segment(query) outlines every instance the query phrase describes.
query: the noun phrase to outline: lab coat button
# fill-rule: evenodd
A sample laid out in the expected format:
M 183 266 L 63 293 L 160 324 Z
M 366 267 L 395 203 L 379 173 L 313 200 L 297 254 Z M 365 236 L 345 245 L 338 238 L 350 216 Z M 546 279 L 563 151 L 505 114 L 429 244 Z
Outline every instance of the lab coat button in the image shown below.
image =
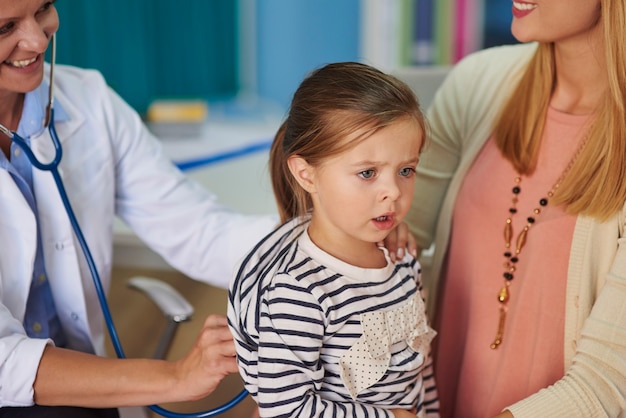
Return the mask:
M 64 249 L 64 246 L 63 242 L 59 242 L 55 243 L 55 246 L 56 250 L 61 251 Z
M 33 331 L 36 333 L 40 333 L 42 330 L 42 326 L 39 322 L 35 322 L 32 327 Z
M 20 148 L 16 148 L 14 151 L 14 155 L 15 157 L 19 157 L 21 154 L 21 150 Z
M 71 317 L 74 321 L 78 321 L 79 319 L 79 317 L 77 313 L 73 312 L 71 313 Z

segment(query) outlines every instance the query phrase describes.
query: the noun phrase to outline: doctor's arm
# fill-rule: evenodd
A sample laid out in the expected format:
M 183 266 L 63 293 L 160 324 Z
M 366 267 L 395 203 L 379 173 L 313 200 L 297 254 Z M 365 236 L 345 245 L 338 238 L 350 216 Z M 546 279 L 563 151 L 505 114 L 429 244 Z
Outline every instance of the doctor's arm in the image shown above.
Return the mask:
M 112 407 L 150 405 L 159 403 L 187 401 L 200 399 L 210 394 L 224 377 L 237 371 L 234 345 L 224 317 L 214 315 L 208 317 L 196 341 L 186 356 L 177 361 L 142 359 L 116 359 L 100 357 L 48 345 L 44 350 L 34 383 L 35 403 L 42 405 L 66 405 L 90 407 Z
M 115 212 L 137 235 L 146 244 L 165 259 L 169 264 L 189 277 L 226 289 L 234 266 L 253 246 L 276 227 L 278 220 L 276 215 L 246 215 L 220 203 L 217 196 L 187 176 L 174 166 L 164 151 L 162 143 L 149 132 L 137 113 L 114 92 L 108 89 L 103 104 L 111 116 L 108 128 L 112 133 L 110 137 L 115 156 Z

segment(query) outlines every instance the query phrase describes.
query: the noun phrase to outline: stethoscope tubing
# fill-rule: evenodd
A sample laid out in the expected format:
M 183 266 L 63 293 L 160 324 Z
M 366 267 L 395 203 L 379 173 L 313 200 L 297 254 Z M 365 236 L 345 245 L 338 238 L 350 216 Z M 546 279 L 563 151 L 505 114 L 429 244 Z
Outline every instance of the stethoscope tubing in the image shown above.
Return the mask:
M 26 155 L 33 166 L 42 171 L 49 171 L 53 177 L 61 199 L 68 217 L 86 260 L 99 298 L 102 310 L 117 357 L 124 358 L 125 356 L 117 334 L 106 298 L 103 299 L 101 295 L 105 294 L 92 254 L 87 244 L 72 207 L 67 194 L 58 169 L 62 156 L 62 148 L 55 129 L 54 124 L 51 119 L 49 126 L 50 135 L 55 148 L 55 157 L 50 163 L 43 163 L 38 160 L 24 139 L 14 133 L 11 139 Z M 53 110 L 51 110 L 51 117 L 53 117 Z

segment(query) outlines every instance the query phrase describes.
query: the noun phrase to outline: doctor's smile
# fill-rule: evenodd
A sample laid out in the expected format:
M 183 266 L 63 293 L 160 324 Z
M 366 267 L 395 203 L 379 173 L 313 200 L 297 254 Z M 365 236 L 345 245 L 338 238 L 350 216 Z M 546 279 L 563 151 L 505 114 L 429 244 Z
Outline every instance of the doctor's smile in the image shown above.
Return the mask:
M 34 57 L 34 58 L 26 60 L 20 60 L 12 61 L 8 60 L 4 61 L 4 63 L 17 68 L 23 68 L 35 62 L 38 58 L 39 57 Z

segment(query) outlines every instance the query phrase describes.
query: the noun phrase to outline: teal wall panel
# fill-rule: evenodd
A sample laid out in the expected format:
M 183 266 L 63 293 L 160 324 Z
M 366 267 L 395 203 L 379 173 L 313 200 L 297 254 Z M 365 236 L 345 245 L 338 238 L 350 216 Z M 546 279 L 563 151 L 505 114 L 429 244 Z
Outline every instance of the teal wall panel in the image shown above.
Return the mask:
M 55 3 L 60 17 L 60 26 L 57 36 L 57 62 L 100 70 L 113 88 L 126 100 L 141 113 L 145 111 L 150 101 L 157 97 L 184 97 L 221 98 L 234 95 L 238 91 L 237 66 L 237 2 L 230 0 L 108 0 L 104 1 L 82 0 L 60 0 Z

